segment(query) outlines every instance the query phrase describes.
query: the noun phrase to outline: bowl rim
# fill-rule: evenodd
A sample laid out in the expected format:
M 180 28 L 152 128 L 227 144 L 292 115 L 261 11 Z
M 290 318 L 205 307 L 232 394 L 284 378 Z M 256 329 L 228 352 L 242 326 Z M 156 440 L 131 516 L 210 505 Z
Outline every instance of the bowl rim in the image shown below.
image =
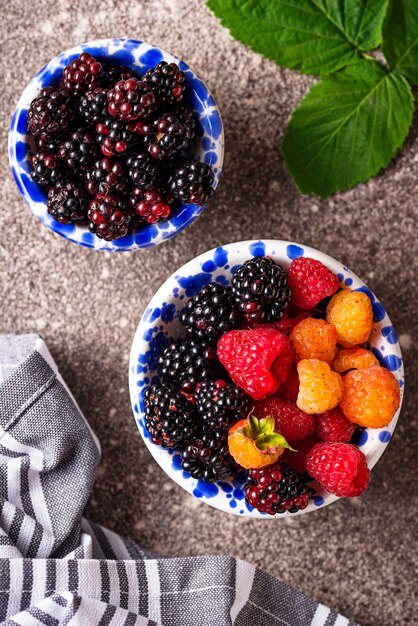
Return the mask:
M 176 281 L 176 277 L 196 274 L 196 268 L 201 267 L 202 263 L 213 256 L 217 248 L 213 248 L 194 257 L 180 267 L 167 278 L 155 293 L 146 307 L 138 323 L 131 347 L 129 363 L 129 388 L 133 415 L 143 442 L 153 458 L 170 479 L 174 481 L 192 496 L 196 497 L 190 484 L 190 479 L 184 480 L 182 472 L 168 471 L 160 461 L 161 456 L 157 451 L 162 449 L 145 437 L 137 415 L 135 411 L 135 405 L 139 403 L 140 390 L 137 385 L 137 374 L 136 369 L 139 354 L 145 354 L 149 344 L 143 337 L 143 330 L 148 327 L 147 313 L 168 301 L 167 295 L 171 290 L 169 286 Z M 354 281 L 358 281 L 374 298 L 373 303 L 381 305 L 385 315 L 381 320 L 373 323 L 380 329 L 384 327 L 383 323 L 392 325 L 390 318 L 377 297 L 361 278 L 341 262 L 327 254 L 315 248 L 302 244 L 284 240 L 264 239 L 255 239 L 232 242 L 219 247 L 231 251 L 238 246 L 249 247 L 253 245 L 262 244 L 267 247 L 278 246 L 290 246 L 304 250 L 302 256 L 318 258 L 328 267 L 337 266 L 344 269 Z M 396 427 L 401 411 L 405 386 L 404 366 L 400 345 L 395 331 L 396 341 L 392 346 L 393 351 L 400 359 L 400 366 L 393 372 L 398 382 L 403 381 L 400 390 L 400 403 L 397 411 L 391 421 L 384 429 L 390 428 L 391 438 Z M 294 517 L 308 513 L 325 507 L 341 498 L 326 492 L 324 502 L 312 508 L 311 503 L 304 510 L 291 514 L 287 512 L 273 516 L 261 514 L 257 515 L 251 514 L 246 510 L 239 516 L 254 519 L 276 519 Z M 372 460 L 368 465 L 370 469 L 374 467 L 385 451 L 388 441 L 380 440 L 376 447 L 376 452 Z M 207 504 L 219 510 L 238 515 L 238 510 L 223 508 L 217 505 L 216 498 L 200 498 Z M 179 293 L 183 290 L 179 286 Z M 364 429 L 369 431 L 378 429 Z
M 219 183 L 223 168 L 225 145 L 224 128 L 221 113 L 216 100 L 205 82 L 186 62 L 160 47 L 144 41 L 128 38 L 105 38 L 85 42 L 67 49 L 50 59 L 30 80 L 26 85 L 13 111 L 8 134 L 8 147 L 9 165 L 20 194 L 33 214 L 50 230 L 73 243 L 96 250 L 113 251 L 129 251 L 151 247 L 174 237 L 194 222 L 208 205 L 183 204 L 171 218 L 161 223 L 166 226 L 148 225 L 136 233 L 126 235 L 127 239 L 138 233 L 149 233 L 149 241 L 124 243 L 125 237 L 108 243 L 89 232 L 85 225 L 75 225 L 75 230 L 52 220 L 43 221 L 42 217 L 47 218 L 45 200 L 35 201 L 32 197 L 26 182 L 28 170 L 23 166 L 27 161 L 27 154 L 18 156 L 17 143 L 28 143 L 28 132 L 21 133 L 18 129 L 18 125 L 24 117 L 25 127 L 29 98 L 35 97 L 30 93 L 35 85 L 39 91 L 44 86 L 42 78 L 49 68 L 64 68 L 63 60 L 75 57 L 84 51 L 101 49 L 108 54 L 110 49 L 114 46 L 113 55 L 119 50 L 125 50 L 124 46 L 130 46 L 129 50 L 139 49 L 142 45 L 147 48 L 144 53 L 150 50 L 160 52 L 163 58 L 179 64 L 182 70 L 189 73 L 189 80 L 197 81 L 204 92 L 203 98 L 193 89 L 193 94 L 198 100 L 210 103 L 210 113 L 216 112 L 220 130 L 216 141 L 211 134 L 212 141 L 217 143 L 211 148 L 216 154 L 216 169 L 213 186 L 215 191 Z M 206 118 L 207 126 L 213 132 L 213 125 L 208 110 L 202 111 L 200 118 Z M 91 243 L 82 240 L 82 235 L 87 233 Z M 42 212 L 34 210 L 37 204 L 44 207 Z M 129 66 L 138 71 L 140 67 L 132 62 Z M 157 231 L 157 236 L 152 235 Z

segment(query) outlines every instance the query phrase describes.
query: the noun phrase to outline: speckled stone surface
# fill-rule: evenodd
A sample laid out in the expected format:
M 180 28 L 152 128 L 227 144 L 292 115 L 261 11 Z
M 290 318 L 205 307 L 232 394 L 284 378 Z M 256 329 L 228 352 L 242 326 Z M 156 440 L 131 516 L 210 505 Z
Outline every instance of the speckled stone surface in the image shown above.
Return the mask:
M 417 123 L 406 145 L 389 169 L 369 183 L 325 201 L 298 195 L 286 171 L 280 152 L 280 141 L 291 113 L 313 79 L 282 69 L 235 42 L 206 9 L 203 0 L 90 0 L 29 2 L 13 0 L 4 6 L 0 27 L 2 77 L 1 138 L 0 285 L 1 305 L 0 332 L 38 331 L 45 338 L 63 374 L 102 443 L 102 462 L 87 513 L 94 520 L 132 537 L 148 549 L 168 555 L 229 553 L 251 561 L 294 587 L 356 620 L 362 626 L 418 625 L 416 572 L 417 566 L 417 405 L 416 264 L 418 130 Z M 192 257 L 212 247 L 232 241 L 261 237 L 289 239 L 316 247 L 342 261 L 363 278 L 383 301 L 401 338 L 406 369 L 406 393 L 402 415 L 393 440 L 374 471 L 369 491 L 359 500 L 339 502 L 310 515 L 284 521 L 255 522 L 226 515 L 195 500 L 166 478 L 142 445 L 131 411 L 128 389 L 128 356 L 136 325 L 151 296 L 170 273 Z M 8 170 L 6 142 L 8 125 L 16 102 L 28 79 L 51 58 L 63 50 L 90 39 L 119 36 L 137 38 L 157 44 L 184 59 L 203 77 L 219 102 L 226 130 L 226 162 L 219 191 L 200 219 L 179 237 L 149 251 L 128 254 L 101 253 L 79 248 L 48 231 L 29 214 Z

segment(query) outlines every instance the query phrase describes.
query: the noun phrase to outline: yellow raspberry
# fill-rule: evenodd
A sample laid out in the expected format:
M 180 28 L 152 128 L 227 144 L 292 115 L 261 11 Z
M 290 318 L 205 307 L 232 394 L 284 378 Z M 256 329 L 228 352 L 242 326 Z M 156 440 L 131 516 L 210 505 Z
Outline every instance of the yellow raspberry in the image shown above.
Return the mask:
M 334 295 L 327 307 L 327 321 L 336 328 L 338 337 L 338 342 L 347 348 L 363 343 L 368 339 L 372 329 L 373 323 L 373 314 L 371 302 L 368 296 L 362 292 L 344 290 Z
M 298 323 L 291 332 L 290 339 L 296 352 L 296 361 L 303 359 L 317 359 L 331 364 L 334 359 L 336 351 L 337 333 L 335 329 L 332 325 L 321 319 L 307 318 Z
M 352 422 L 365 427 L 378 428 L 386 426 L 392 419 L 399 407 L 400 401 L 400 392 L 398 383 L 393 374 L 383 367 L 376 365 L 365 369 L 351 371 L 342 377 L 344 389 L 343 397 L 340 404 L 342 410 L 347 418 Z
M 339 350 L 334 361 L 334 368 L 337 372 L 342 373 L 352 369 L 358 370 L 367 368 L 376 365 L 380 365 L 377 359 L 373 354 L 373 353 L 363 348 L 355 347 L 356 348 L 343 349 Z
M 309 414 L 320 414 L 336 407 L 340 401 L 343 393 L 343 385 L 340 374 L 334 372 L 326 362 L 315 359 L 303 359 L 298 363 L 297 368 L 300 383 L 297 401 L 297 406 L 303 411 Z

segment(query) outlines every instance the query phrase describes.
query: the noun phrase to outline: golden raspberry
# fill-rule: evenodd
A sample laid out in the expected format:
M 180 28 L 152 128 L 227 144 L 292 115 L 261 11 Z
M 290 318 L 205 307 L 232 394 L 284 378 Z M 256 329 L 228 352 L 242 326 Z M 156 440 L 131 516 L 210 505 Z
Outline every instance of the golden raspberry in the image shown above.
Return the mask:
M 399 407 L 400 401 L 400 392 L 398 383 L 393 374 L 383 367 L 375 365 L 366 369 L 349 371 L 343 378 L 344 393 L 340 405 L 346 417 L 352 422 L 365 427 L 378 428 L 386 426 L 391 420 Z
M 358 370 L 367 368 L 375 365 L 379 365 L 379 362 L 373 353 L 363 348 L 355 347 L 356 348 L 343 349 L 339 350 L 334 362 L 334 368 L 337 372 L 342 373 L 352 369 Z
M 290 334 L 290 339 L 296 352 L 296 361 L 303 359 L 317 359 L 331 364 L 335 358 L 337 338 L 337 334 L 336 330 L 332 325 L 321 319 L 307 318 L 298 323 Z
M 335 326 L 337 333 L 339 343 L 348 348 L 367 341 L 372 329 L 373 323 L 373 314 L 371 302 L 368 296 L 362 292 L 344 290 L 334 295 L 327 307 L 327 321 Z
M 303 411 L 309 414 L 323 413 L 336 407 L 340 401 L 343 393 L 343 385 L 340 374 L 334 372 L 326 362 L 315 359 L 303 359 L 298 363 L 297 368 L 300 382 L 299 391 L 297 399 L 297 406 Z

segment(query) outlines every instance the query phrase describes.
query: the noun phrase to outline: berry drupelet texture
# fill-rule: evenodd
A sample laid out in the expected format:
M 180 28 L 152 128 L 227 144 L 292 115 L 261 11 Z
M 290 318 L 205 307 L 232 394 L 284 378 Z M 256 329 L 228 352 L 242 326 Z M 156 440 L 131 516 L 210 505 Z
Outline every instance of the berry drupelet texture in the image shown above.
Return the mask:
M 88 204 L 88 196 L 83 187 L 76 183 L 68 182 L 58 183 L 55 187 L 51 187 L 48 192 L 47 209 L 48 213 L 57 221 L 61 223 L 69 223 L 81 221 L 85 221 L 86 219 Z
M 31 176 L 34 181 L 44 188 L 52 187 L 68 178 L 68 173 L 64 167 L 60 159 L 55 155 L 47 154 L 49 153 L 37 152 L 32 158 L 32 168 Z
M 306 476 L 301 475 L 295 470 L 283 462 L 279 461 L 271 465 L 258 469 L 252 469 L 249 473 L 249 480 L 244 488 L 245 497 L 249 505 L 258 510 L 273 515 L 287 512 L 294 513 L 305 508 L 308 504 L 309 496 L 313 491 L 306 485 Z
M 242 264 L 232 277 L 232 289 L 237 303 L 241 311 L 247 320 L 252 322 L 263 323 L 280 320 L 290 300 L 291 292 L 287 280 L 286 274 L 282 267 L 272 259 L 264 257 L 257 257 Z
M 151 132 L 147 134 L 142 126 L 142 133 L 144 136 L 144 141 L 148 148 L 148 152 L 153 158 L 161 160 L 171 157 L 180 153 L 188 148 L 195 135 L 195 120 L 193 115 L 184 108 L 176 113 L 165 113 L 152 122 Z
M 185 88 L 185 75 L 179 68 L 177 64 L 173 63 L 169 64 L 164 61 L 162 61 L 153 68 L 147 71 L 144 77 L 144 81 L 148 84 L 150 88 L 155 95 L 159 105 L 172 105 L 178 103 L 183 99 Z
M 199 385 L 196 393 L 195 393 L 196 409 L 200 417 L 203 421 L 206 427 L 220 431 L 227 431 L 231 425 L 238 421 L 247 417 L 250 411 L 252 403 L 250 398 L 239 388 L 222 380 L 207 380 Z
M 217 436 L 210 431 L 206 431 L 199 437 L 189 442 L 183 449 L 181 453 L 182 469 L 190 473 L 193 478 L 197 479 L 201 479 L 209 483 L 224 479 L 236 472 L 237 467 L 228 450 L 227 440 L 225 436 L 221 437 Z
M 172 198 L 168 196 L 161 190 L 154 188 L 144 190 L 138 187 L 133 187 L 128 201 L 135 211 L 136 218 L 139 223 L 144 222 L 151 224 L 166 220 L 171 215 L 171 206 Z
M 125 155 L 129 149 L 133 147 L 137 141 L 138 137 L 134 131 L 134 124 L 107 116 L 106 118 L 99 122 L 96 126 L 96 140 L 99 145 L 103 155 L 109 157 L 115 155 Z
M 190 203 L 199 205 L 203 205 L 213 196 L 213 177 L 211 168 L 205 163 L 197 161 L 185 164 L 176 170 L 170 179 L 169 186 L 171 193 L 183 203 Z
M 108 104 L 108 111 L 110 115 L 118 118 L 124 120 L 132 121 L 149 117 L 155 106 L 155 96 L 145 82 L 136 78 L 129 78 L 126 80 L 121 80 L 115 84 L 114 88 L 110 89 L 107 94 Z
M 101 87 L 98 87 L 93 90 L 86 93 L 81 97 L 79 105 L 79 113 L 86 125 L 90 127 L 95 126 L 107 117 L 107 92 L 108 90 Z
M 79 129 L 74 132 L 60 145 L 59 152 L 60 158 L 66 163 L 69 168 L 79 174 L 90 168 L 97 157 L 99 153 L 98 147 L 94 140 L 93 134 L 83 129 Z
M 92 195 L 114 193 L 118 195 L 125 195 L 128 189 L 128 181 L 125 169 L 121 161 L 115 158 L 105 157 L 96 161 L 93 167 L 87 171 L 86 178 L 86 190 Z
M 197 421 L 192 404 L 188 402 L 184 396 L 176 391 L 171 385 L 155 384 L 145 390 L 144 395 L 145 417 L 145 425 L 147 430 L 150 434 L 153 442 L 164 447 L 177 448 L 192 438 L 197 428 Z
M 53 87 L 46 87 L 41 90 L 39 94 L 30 104 L 27 115 L 27 129 L 29 133 L 36 137 L 43 133 L 50 137 L 58 135 L 69 130 L 74 117 L 74 112 L 69 93 L 63 90 L 58 90 Z
M 102 70 L 102 65 L 87 52 L 83 52 L 79 57 L 75 59 L 68 65 L 64 68 L 63 79 L 63 87 L 75 94 L 81 94 L 98 87 Z
M 132 214 L 125 201 L 111 194 L 98 194 L 89 204 L 88 212 L 89 230 L 100 238 L 109 241 L 123 237 L 128 233 L 132 218 Z
M 156 185 L 159 174 L 158 166 L 154 160 L 148 155 L 142 152 L 138 152 L 128 157 L 126 161 L 129 176 L 132 182 L 135 186 L 145 190 L 150 188 Z
M 218 283 L 212 282 L 202 288 L 198 294 L 190 299 L 188 301 L 180 316 L 180 320 L 185 327 L 188 335 L 215 344 L 222 335 L 238 327 L 241 321 L 241 316 L 230 287 L 222 285 Z
M 159 369 L 163 380 L 175 385 L 186 393 L 193 393 L 198 383 L 208 379 L 216 379 L 221 378 L 226 375 L 225 371 L 220 364 L 217 357 L 216 350 L 206 342 L 198 341 L 194 339 L 180 339 L 169 345 L 159 357 Z

